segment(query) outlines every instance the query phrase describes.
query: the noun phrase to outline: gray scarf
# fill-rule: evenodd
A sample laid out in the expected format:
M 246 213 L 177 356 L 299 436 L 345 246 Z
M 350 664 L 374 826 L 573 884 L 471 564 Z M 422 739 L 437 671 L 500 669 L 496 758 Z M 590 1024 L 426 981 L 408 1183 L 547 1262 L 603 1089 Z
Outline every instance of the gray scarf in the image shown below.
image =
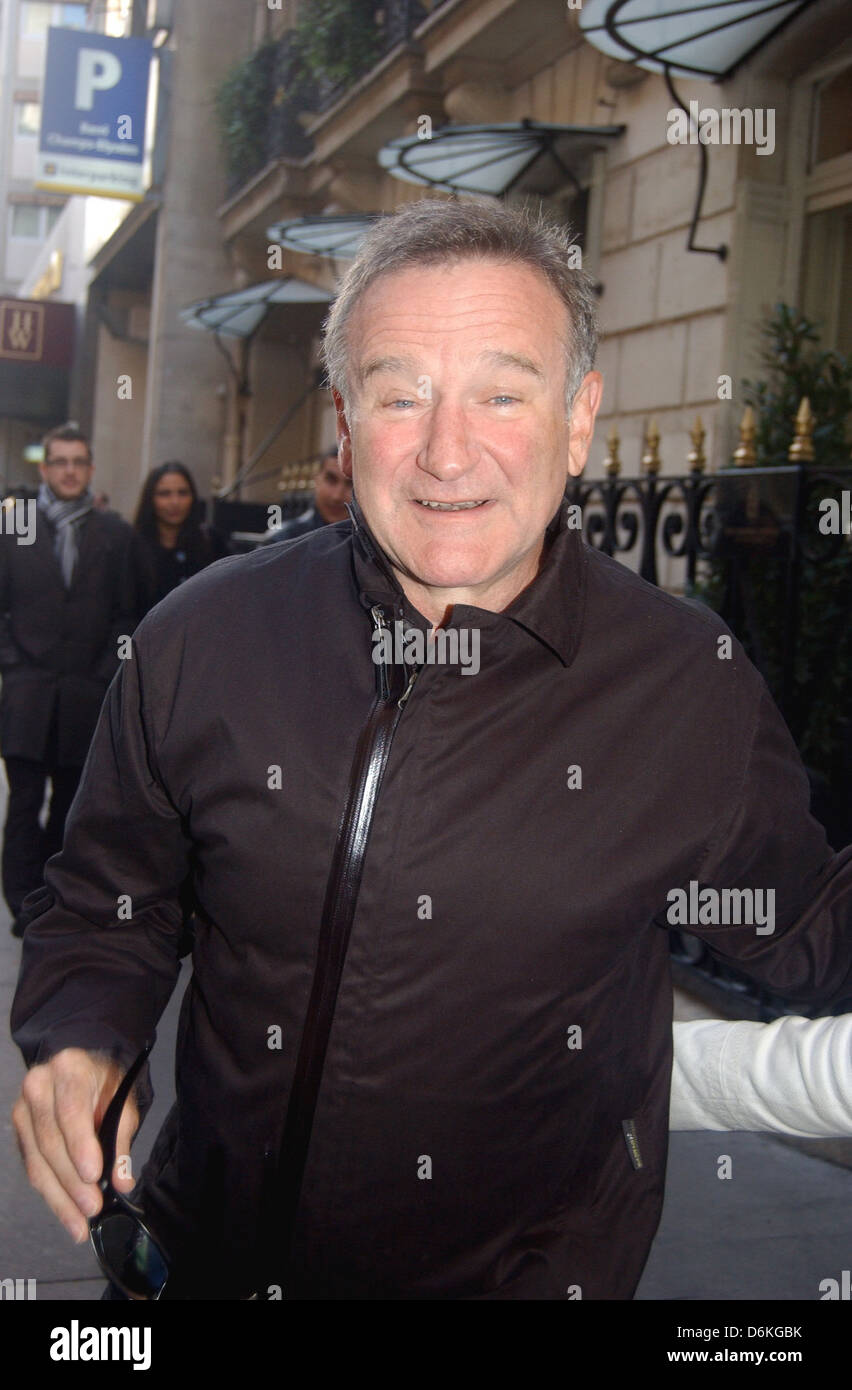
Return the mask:
M 70 589 L 78 552 L 79 526 L 85 516 L 92 510 L 94 503 L 93 495 L 88 487 L 78 498 L 65 501 L 57 498 L 47 483 L 43 481 L 39 488 L 37 504 L 55 528 L 54 549 L 66 588 Z

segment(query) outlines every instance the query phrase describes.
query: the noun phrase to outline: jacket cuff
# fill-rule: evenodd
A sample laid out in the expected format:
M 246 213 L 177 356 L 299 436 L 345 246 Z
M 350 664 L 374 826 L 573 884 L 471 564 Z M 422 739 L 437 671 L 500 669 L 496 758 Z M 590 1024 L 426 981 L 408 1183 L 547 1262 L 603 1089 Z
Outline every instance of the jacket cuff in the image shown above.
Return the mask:
M 59 1052 L 68 1048 L 79 1048 L 102 1059 L 117 1062 L 123 1076 L 132 1064 L 141 1048 L 136 1048 L 126 1040 L 104 1030 L 78 1026 L 69 1021 L 52 1028 L 36 1046 L 19 1044 L 28 1068 L 46 1063 Z M 133 1092 L 139 1111 L 139 1129 L 154 1101 L 154 1094 L 148 1061 L 146 1060 L 133 1086 Z

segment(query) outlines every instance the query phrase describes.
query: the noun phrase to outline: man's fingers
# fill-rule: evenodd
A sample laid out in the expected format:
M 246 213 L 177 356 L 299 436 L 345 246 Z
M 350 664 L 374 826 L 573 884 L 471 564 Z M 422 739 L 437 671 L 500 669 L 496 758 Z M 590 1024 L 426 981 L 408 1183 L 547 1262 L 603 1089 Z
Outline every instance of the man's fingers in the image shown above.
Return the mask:
M 78 1240 L 87 1234 L 86 1218 L 94 1215 L 102 1208 L 102 1195 L 97 1184 L 102 1172 L 103 1156 L 96 1132 L 96 1121 L 101 1119 L 117 1086 L 120 1074 L 117 1066 L 78 1049 L 65 1049 L 45 1064 L 34 1066 L 27 1074 L 13 1116 L 30 1182 Z
M 26 1153 L 26 1162 L 34 1165 L 34 1171 L 39 1172 L 41 1167 L 35 1164 L 36 1155 L 53 1173 L 59 1184 L 84 1215 L 93 1214 L 100 1206 L 100 1194 L 95 1182 L 86 1182 L 69 1154 L 55 1107 L 54 1070 L 48 1064 L 32 1068 L 25 1078 L 20 1102 L 27 1110 L 27 1125 L 23 1131 L 19 1130 L 24 1143 L 29 1142 L 32 1151 Z M 68 1092 L 63 1102 L 64 1122 L 68 1122 L 69 1107 L 73 1104 L 73 1093 Z M 97 1152 L 97 1139 L 92 1138 Z
M 33 1126 L 30 1108 L 23 1099 L 18 1099 L 12 1113 L 19 1147 L 30 1183 L 77 1242 L 85 1240 L 88 1233 L 86 1214 L 61 1183 L 53 1168 L 41 1154 Z M 92 1205 L 100 1202 L 100 1193 L 96 1186 L 86 1190 L 77 1177 L 77 1190 L 81 1197 L 90 1190 Z M 69 1171 L 75 1172 L 66 1155 Z
M 124 1106 L 118 1131 L 116 1147 L 116 1159 L 112 1175 L 113 1183 L 118 1191 L 129 1192 L 135 1186 L 138 1176 L 132 1169 L 130 1149 L 132 1141 L 139 1124 L 139 1115 L 137 1106 L 131 1094 Z
M 105 1077 L 98 1075 L 91 1063 L 81 1066 L 79 1062 L 64 1060 L 60 1053 L 56 1061 L 54 1083 L 54 1111 L 56 1124 L 62 1136 L 66 1150 L 83 1183 L 96 1183 L 101 1176 L 103 1157 L 96 1135 L 94 1117 L 99 1094 Z

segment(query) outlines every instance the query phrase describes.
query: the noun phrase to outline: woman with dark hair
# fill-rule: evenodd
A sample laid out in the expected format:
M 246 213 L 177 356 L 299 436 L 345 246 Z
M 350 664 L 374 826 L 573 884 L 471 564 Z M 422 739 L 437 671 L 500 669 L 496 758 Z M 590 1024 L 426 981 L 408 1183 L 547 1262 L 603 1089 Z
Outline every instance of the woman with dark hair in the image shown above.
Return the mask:
M 182 582 L 228 552 L 220 534 L 199 519 L 200 506 L 196 487 L 190 471 L 180 461 L 168 461 L 151 470 L 142 488 L 134 520 L 134 535 L 131 558 L 138 619 Z

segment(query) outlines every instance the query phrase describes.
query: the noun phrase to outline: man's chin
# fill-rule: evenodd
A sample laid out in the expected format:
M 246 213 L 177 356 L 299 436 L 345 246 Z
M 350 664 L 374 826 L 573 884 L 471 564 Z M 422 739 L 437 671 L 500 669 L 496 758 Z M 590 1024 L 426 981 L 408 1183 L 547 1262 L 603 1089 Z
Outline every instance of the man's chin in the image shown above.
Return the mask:
M 412 558 L 410 564 L 401 568 L 397 563 L 393 567 L 406 578 L 426 589 L 460 593 L 464 591 L 476 591 L 486 589 L 494 580 L 493 563 L 486 568 L 467 565 L 431 563 L 424 561 L 418 562 Z

